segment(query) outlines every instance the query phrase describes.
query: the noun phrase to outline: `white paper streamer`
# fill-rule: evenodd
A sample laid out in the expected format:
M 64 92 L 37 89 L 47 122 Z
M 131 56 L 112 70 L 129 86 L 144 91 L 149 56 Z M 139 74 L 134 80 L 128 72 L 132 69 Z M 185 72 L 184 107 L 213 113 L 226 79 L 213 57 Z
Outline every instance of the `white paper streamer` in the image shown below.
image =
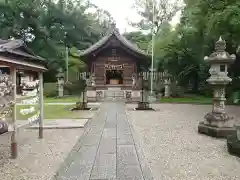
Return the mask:
M 21 109 L 20 112 L 22 115 L 26 115 L 34 112 L 35 111 L 35 107 L 29 107 L 31 108 Z
M 38 92 L 38 89 L 35 89 L 31 91 L 23 91 L 23 93 L 22 94 L 29 97 L 36 96 L 37 96 Z
M 28 105 L 29 104 L 30 105 L 35 104 L 39 101 L 39 97 L 38 96 L 31 99 L 26 99 L 21 101 L 21 104 Z
M 34 97 L 30 99 L 25 99 L 21 101 L 21 104 L 26 105 L 30 105 L 37 104 L 37 103 L 39 100 L 38 91 L 39 93 L 39 80 L 35 80 L 37 81 L 27 82 L 25 82 L 22 84 L 23 86 L 23 93 L 22 94 L 27 96 L 28 97 Z M 36 110 L 37 109 L 33 106 L 30 107 L 21 109 L 20 112 L 22 115 L 26 115 L 32 113 L 34 113 Z M 37 112 L 37 113 L 27 119 L 31 125 L 31 123 L 34 123 L 39 120 L 40 115 L 40 111 Z M 33 88 L 33 90 L 29 91 L 24 90 L 24 89 L 28 88 Z
M 39 110 L 36 114 L 31 117 L 28 118 L 29 123 L 32 123 L 38 121 L 40 116 L 40 112 Z

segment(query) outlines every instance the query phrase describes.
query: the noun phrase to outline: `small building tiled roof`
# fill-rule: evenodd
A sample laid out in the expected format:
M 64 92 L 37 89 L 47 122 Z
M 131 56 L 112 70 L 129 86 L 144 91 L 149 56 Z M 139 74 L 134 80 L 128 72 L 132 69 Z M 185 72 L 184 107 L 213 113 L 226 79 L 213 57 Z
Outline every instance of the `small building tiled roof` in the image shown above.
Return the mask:
M 21 64 L 21 62 L 23 59 L 25 63 L 29 62 L 29 66 L 36 66 L 33 64 L 36 64 L 37 66 L 35 67 L 39 67 L 38 65 L 41 65 L 42 68 L 39 69 L 47 69 L 43 67 L 46 67 L 47 63 L 45 59 L 41 57 L 34 54 L 26 45 L 23 40 L 18 39 L 10 40 L 6 40 L 0 39 L 0 56 L 2 56 L 6 58 L 5 60 L 8 59 L 8 61 L 12 63 Z M 15 57 L 14 59 L 8 58 L 7 59 L 8 55 Z M 17 59 L 20 58 L 18 63 Z M 6 55 L 7 53 L 7 57 Z
M 0 53 L 2 52 L 6 52 L 12 54 L 18 55 L 30 58 L 42 61 L 44 61 L 44 59 L 34 54 L 26 45 L 23 40 L 18 39 L 14 40 L 6 40 L 0 39 Z M 24 48 L 25 51 L 24 51 L 19 48 Z
M 119 33 L 118 29 L 114 25 L 109 33 L 101 39 L 99 41 L 88 48 L 84 50 L 80 50 L 79 53 L 79 57 L 87 55 L 95 51 L 101 47 L 106 43 L 107 43 L 109 39 L 113 36 L 115 36 L 117 39 L 119 41 L 125 46 L 131 50 L 137 53 L 138 54 L 145 56 L 151 56 L 148 54 L 143 50 L 137 47 L 138 46 L 134 44 L 128 40 L 123 36 Z

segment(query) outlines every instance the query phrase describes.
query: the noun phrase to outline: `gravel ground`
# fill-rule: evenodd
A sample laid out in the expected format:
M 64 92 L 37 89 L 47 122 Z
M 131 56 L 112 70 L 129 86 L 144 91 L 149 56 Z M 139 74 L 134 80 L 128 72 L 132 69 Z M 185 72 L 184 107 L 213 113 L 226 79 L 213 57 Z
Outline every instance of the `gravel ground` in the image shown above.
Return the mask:
M 0 136 L 0 179 L 3 180 L 50 180 L 73 147 L 83 132 L 83 129 L 58 129 L 44 130 L 44 139 L 39 141 L 38 136 L 38 130 L 33 130 L 25 129 L 21 128 L 18 133 L 19 151 L 18 157 L 16 160 L 10 159 L 10 136 L 5 134 Z
M 211 111 L 211 106 L 195 105 L 160 104 L 152 106 L 159 111 L 154 112 L 128 111 L 129 120 L 132 124 L 139 138 L 142 149 L 149 165 L 156 180 L 240 180 L 240 158 L 229 155 L 227 151 L 226 140 L 221 140 L 198 134 L 197 129 L 198 123 L 203 120 L 203 116 L 208 112 Z M 239 121 L 240 117 L 240 107 L 233 107 L 228 107 L 227 111 Z M 127 105 L 128 109 L 137 105 Z

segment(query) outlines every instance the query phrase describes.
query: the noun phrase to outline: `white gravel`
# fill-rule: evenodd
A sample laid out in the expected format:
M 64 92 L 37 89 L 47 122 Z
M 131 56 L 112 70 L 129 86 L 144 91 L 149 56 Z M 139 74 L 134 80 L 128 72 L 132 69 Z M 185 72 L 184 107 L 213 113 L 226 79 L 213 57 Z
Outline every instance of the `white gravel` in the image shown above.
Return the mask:
M 38 130 L 20 129 L 18 138 L 19 146 L 18 144 L 19 154 L 17 160 L 10 159 L 10 136 L 6 135 L 0 136 L 0 179 L 3 180 L 50 180 L 53 176 L 69 153 L 72 149 L 83 132 L 83 129 L 58 129 L 44 130 L 44 139 L 39 141 L 38 136 Z
M 128 116 L 138 136 L 145 155 L 154 176 L 156 180 L 240 180 L 240 158 L 229 155 L 227 151 L 226 140 L 221 140 L 198 134 L 197 129 L 198 123 L 203 120 L 204 115 L 211 110 L 211 106 L 195 105 L 182 105 L 161 104 L 152 106 L 155 108 L 160 110 L 154 112 L 128 111 Z M 228 107 L 228 112 L 236 118 L 234 119 L 240 119 L 239 107 Z M 134 107 L 137 105 L 126 105 L 129 107 Z

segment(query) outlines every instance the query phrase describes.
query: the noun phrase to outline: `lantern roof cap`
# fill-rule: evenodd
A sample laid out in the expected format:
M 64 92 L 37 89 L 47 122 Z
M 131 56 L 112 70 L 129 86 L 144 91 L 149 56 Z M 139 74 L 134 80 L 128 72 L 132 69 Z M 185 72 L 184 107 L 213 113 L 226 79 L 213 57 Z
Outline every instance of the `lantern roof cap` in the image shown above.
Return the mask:
M 229 53 L 225 51 L 226 49 L 226 44 L 225 40 L 223 40 L 221 36 L 220 36 L 219 40 L 215 43 L 215 50 L 212 54 L 211 53 L 209 57 L 207 56 L 203 59 L 206 61 L 207 61 L 212 64 L 213 63 L 223 63 L 227 64 L 232 63 L 235 61 L 236 57 L 233 53 L 233 55 L 230 55 Z

